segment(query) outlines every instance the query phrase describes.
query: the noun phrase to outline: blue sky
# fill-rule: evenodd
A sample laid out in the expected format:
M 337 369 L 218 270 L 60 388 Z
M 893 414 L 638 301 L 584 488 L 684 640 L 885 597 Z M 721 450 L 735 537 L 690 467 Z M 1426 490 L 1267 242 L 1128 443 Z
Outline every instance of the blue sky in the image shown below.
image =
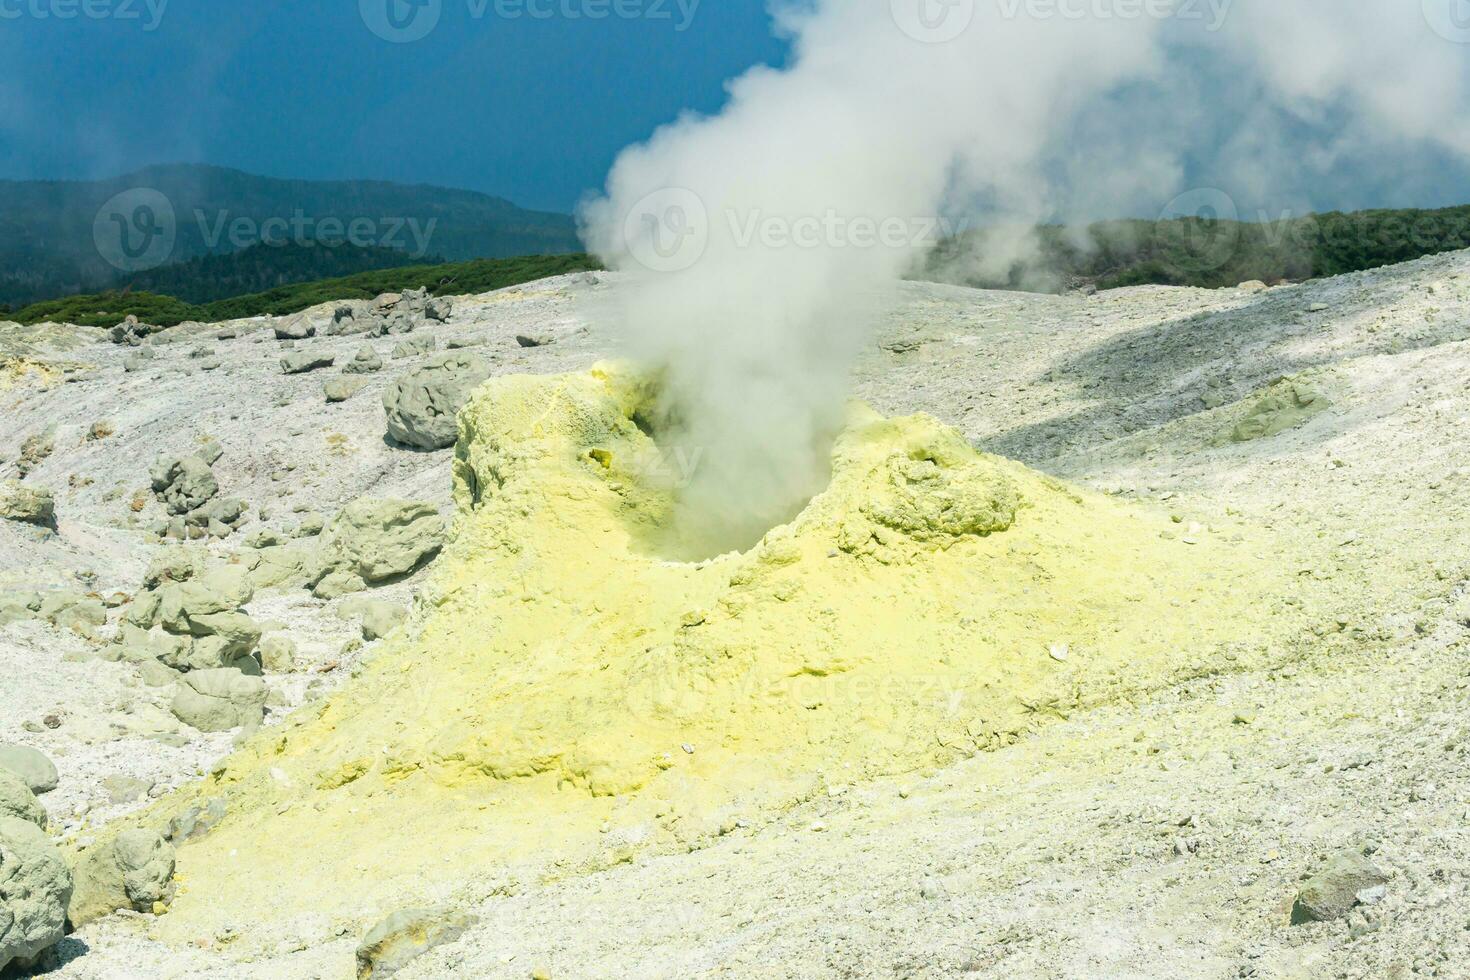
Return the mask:
M 617 151 L 687 109 L 709 112 L 723 104 L 725 80 L 757 62 L 780 63 L 786 48 L 773 37 L 762 0 L 702 0 L 686 18 L 691 0 L 574 0 L 469 0 L 413 0 L 438 5 L 438 21 L 425 38 L 392 44 L 369 30 L 358 0 L 168 0 L 158 15 L 159 0 L 0 0 L 0 178 L 107 177 L 155 162 L 208 162 L 273 176 L 312 178 L 377 178 L 469 188 L 505 196 L 526 207 L 571 211 L 585 190 L 599 188 Z M 409 28 L 427 24 L 434 9 L 414 10 L 406 0 L 393 0 Z M 535 18 L 531 12 L 563 9 L 581 14 Z
M 206 162 L 279 177 L 387 179 L 475 189 L 504 196 L 526 207 L 571 211 L 586 192 L 599 189 L 616 152 L 687 110 L 714 112 L 724 101 L 724 82 L 756 63 L 780 64 L 788 52 L 773 34 L 763 0 L 0 0 L 0 179 L 108 177 L 154 163 Z M 1437 206 L 1470 202 L 1470 168 L 1438 151 L 1395 145 L 1389 159 L 1343 151 L 1327 178 L 1303 172 L 1299 187 L 1275 189 L 1313 207 Z M 1189 158 L 1188 184 L 1228 186 L 1210 159 L 1221 134 L 1239 128 L 1251 94 L 1235 79 L 1214 85 L 1214 116 L 1203 123 Z M 390 6 L 421 39 L 394 43 L 373 32 L 397 36 L 387 17 Z M 1310 148 L 1331 126 L 1316 133 L 1290 133 L 1283 155 Z M 1251 193 L 1232 187 L 1247 208 Z

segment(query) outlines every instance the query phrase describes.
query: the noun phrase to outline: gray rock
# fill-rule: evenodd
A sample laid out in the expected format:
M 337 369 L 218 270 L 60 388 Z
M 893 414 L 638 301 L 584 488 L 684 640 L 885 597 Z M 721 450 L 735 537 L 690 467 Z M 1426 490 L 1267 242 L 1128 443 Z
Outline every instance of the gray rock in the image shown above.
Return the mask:
M 330 404 L 345 402 L 367 385 L 367 380 L 358 377 L 344 376 L 339 376 L 327 380 L 323 386 L 323 391 L 326 402 Z
M 219 486 L 208 461 L 197 454 L 180 457 L 160 457 L 149 471 L 152 489 L 172 515 L 184 515 L 201 507 L 218 495 Z
M 457 413 L 468 401 L 474 390 L 490 376 L 490 367 L 476 355 L 455 352 L 441 356 L 404 376 L 386 390 L 384 396 L 388 435 L 399 443 L 431 450 L 449 448 L 457 439 Z
M 1387 883 L 1387 875 L 1360 851 L 1350 850 L 1338 854 L 1304 884 L 1298 893 L 1291 915 L 1292 924 L 1335 920 L 1347 915 L 1358 903 L 1358 894 Z
M 551 334 L 542 332 L 533 334 L 521 334 L 516 336 L 516 340 L 519 346 L 523 348 L 533 348 L 551 345 L 554 343 L 556 338 Z
M 359 944 L 356 954 L 358 980 L 381 980 L 403 969 L 408 963 L 434 948 L 457 941 L 477 920 L 469 915 L 451 910 L 407 909 L 392 914 L 373 927 Z
M 44 830 L 48 818 L 46 810 L 23 779 L 18 775 L 7 769 L 0 768 L 0 819 L 8 818 L 25 820 Z
M 58 786 L 59 778 L 55 765 L 42 753 L 32 748 L 11 744 L 0 744 L 0 769 L 7 770 L 21 779 L 34 794 L 41 795 L 53 790 Z
M 332 355 L 308 351 L 290 352 L 280 360 L 280 364 L 283 373 L 289 375 L 300 374 L 330 367 L 334 363 L 335 359 Z
M 100 599 L 71 592 L 59 591 L 46 594 L 43 598 L 38 613 L 38 617 L 61 629 L 68 629 L 86 636 L 93 636 L 93 628 L 105 625 L 107 621 L 107 613 L 105 605 Z
M 288 636 L 281 634 L 274 634 L 262 640 L 259 650 L 261 663 L 264 669 L 273 673 L 292 673 L 296 668 L 297 664 L 298 650 L 296 642 Z
M 42 432 L 34 434 L 25 439 L 22 444 L 20 457 L 17 463 L 17 472 L 23 479 L 53 453 L 55 446 L 55 427 L 51 426 Z
M 402 309 L 396 309 L 384 314 L 375 324 L 371 331 L 371 335 L 379 337 L 411 333 L 415 328 L 416 323 L 412 312 Z
M 314 337 L 317 332 L 316 324 L 304 314 L 298 314 L 278 322 L 274 328 L 275 338 L 283 340 L 299 340 Z
M 426 318 L 439 322 L 447 322 L 453 313 L 453 300 L 447 297 L 436 297 L 428 299 L 424 306 L 424 313 Z
M 321 537 L 316 562 L 308 578 L 308 584 L 320 598 L 333 598 L 409 574 L 438 553 L 445 541 L 445 523 L 433 506 L 426 503 L 395 500 L 361 499 L 350 504 L 339 513 Z
M 175 849 L 160 834 L 142 829 L 123 830 L 113 841 L 87 850 L 73 872 L 74 885 L 67 918 L 75 929 L 124 909 L 152 913 L 155 903 L 171 901 L 174 889 Z
M 353 359 L 342 369 L 344 374 L 366 374 L 378 372 L 382 369 L 383 362 L 372 346 L 364 345 L 356 353 Z
M 52 493 L 48 490 L 33 488 L 14 480 L 0 481 L 0 519 L 13 521 L 51 528 L 55 526 L 55 505 Z
M 129 803 L 142 798 L 149 790 L 151 785 L 148 781 L 128 776 L 108 776 L 101 781 L 101 785 L 110 802 L 116 805 Z
M 221 732 L 243 727 L 253 729 L 261 723 L 268 691 L 262 678 L 249 676 L 233 669 L 223 668 L 194 671 L 185 675 L 171 706 L 174 715 L 181 721 L 203 732 Z
M 27 969 L 38 964 L 42 956 L 65 937 L 66 911 L 71 899 L 73 887 L 72 875 L 61 855 L 43 831 L 29 821 L 0 816 L 0 972 Z
M 223 820 L 227 812 L 226 805 L 222 799 L 214 798 L 206 801 L 202 806 L 192 807 L 170 820 L 166 836 L 168 840 L 176 845 L 203 837 Z
M 436 348 L 436 339 L 430 334 L 422 334 L 405 341 L 401 342 L 395 346 L 392 352 L 393 359 L 404 359 L 417 357 L 433 352 Z
M 346 618 L 360 618 L 363 639 L 370 642 L 385 637 L 406 620 L 408 614 L 406 609 L 401 605 L 383 600 L 363 598 L 348 601 L 343 604 L 340 614 Z

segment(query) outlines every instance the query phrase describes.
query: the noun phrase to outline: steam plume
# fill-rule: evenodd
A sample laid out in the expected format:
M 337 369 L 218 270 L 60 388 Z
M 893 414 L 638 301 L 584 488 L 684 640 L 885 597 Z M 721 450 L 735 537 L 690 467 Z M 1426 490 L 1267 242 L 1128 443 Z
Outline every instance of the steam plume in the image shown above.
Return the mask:
M 1469 153 L 1463 48 L 1435 34 L 1416 0 L 1350 6 L 1333 0 L 1085 0 L 818 0 L 778 9 L 778 26 L 792 38 L 791 60 L 785 69 L 756 68 L 730 83 L 728 105 L 717 117 L 684 117 L 618 157 L 602 197 L 583 208 L 584 236 L 609 267 L 627 273 L 619 288 L 619 329 L 628 353 L 667 369 L 666 440 L 699 454 L 700 464 L 682 496 L 679 523 L 709 552 L 748 545 L 823 487 L 827 447 L 838 423 L 850 371 L 896 281 L 937 238 L 934 218 L 962 216 L 1015 225 L 1157 212 L 1194 171 L 1291 196 L 1309 189 L 1347 151 L 1426 143 Z

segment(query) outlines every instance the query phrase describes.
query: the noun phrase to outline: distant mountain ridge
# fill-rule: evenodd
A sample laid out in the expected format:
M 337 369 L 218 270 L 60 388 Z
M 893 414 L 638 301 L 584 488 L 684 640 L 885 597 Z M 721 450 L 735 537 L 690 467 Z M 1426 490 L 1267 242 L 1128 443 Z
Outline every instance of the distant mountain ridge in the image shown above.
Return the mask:
M 214 165 L 156 165 L 120 177 L 90 181 L 0 181 L 0 302 L 16 306 L 65 295 L 127 287 L 153 270 L 205 256 L 235 253 L 262 244 L 347 244 L 361 251 L 402 252 L 406 260 L 493 258 L 581 251 L 572 216 L 524 209 L 502 198 L 473 191 L 370 180 L 305 180 L 264 177 Z

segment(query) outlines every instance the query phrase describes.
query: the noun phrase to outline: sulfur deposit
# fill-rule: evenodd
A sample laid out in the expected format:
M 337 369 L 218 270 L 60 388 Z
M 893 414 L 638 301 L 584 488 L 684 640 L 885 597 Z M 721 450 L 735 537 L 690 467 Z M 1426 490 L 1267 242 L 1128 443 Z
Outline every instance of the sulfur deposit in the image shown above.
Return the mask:
M 430 589 L 410 619 L 331 701 L 259 734 L 200 785 L 164 800 L 141 819 L 151 825 L 208 800 L 223 800 L 224 820 L 177 854 L 182 887 L 158 929 L 169 939 L 192 942 L 248 921 L 267 940 L 276 921 L 308 913 L 359 929 L 415 899 L 436 900 L 460 885 L 608 867 L 645 849 L 695 845 L 744 821 L 759 821 L 826 786 L 933 767 L 1009 742 L 1046 720 L 1190 675 L 1277 657 L 1300 625 L 1301 606 L 1277 599 L 1301 589 L 1238 529 L 1181 527 L 972 449 L 957 432 L 924 415 L 888 420 L 857 404 L 831 451 L 831 482 L 789 524 L 771 529 L 753 549 L 691 563 L 669 558 L 683 549 L 666 534 L 686 470 L 663 451 L 645 413 L 654 396 L 649 382 L 620 368 L 601 367 L 578 375 L 500 378 L 482 387 L 461 415 L 454 481 L 459 517 Z

